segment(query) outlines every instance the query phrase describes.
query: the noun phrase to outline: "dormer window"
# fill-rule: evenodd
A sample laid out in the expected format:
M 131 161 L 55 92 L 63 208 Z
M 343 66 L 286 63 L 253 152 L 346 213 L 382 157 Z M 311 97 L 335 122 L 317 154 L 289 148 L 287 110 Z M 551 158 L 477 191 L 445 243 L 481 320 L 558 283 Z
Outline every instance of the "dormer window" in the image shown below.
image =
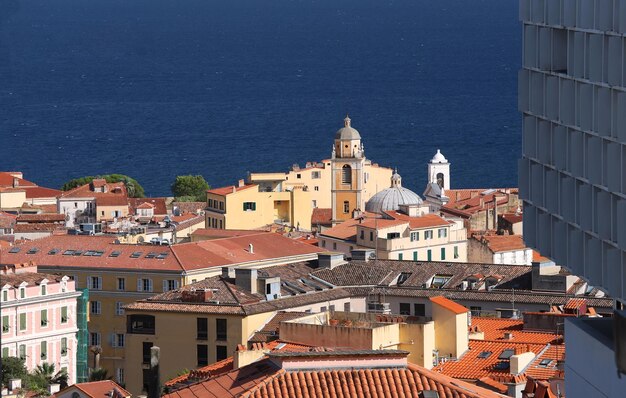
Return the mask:
M 435 275 L 432 279 L 430 286 L 432 288 L 440 289 L 444 287 L 450 280 L 452 276 L 440 275 Z
M 398 276 L 397 285 L 401 285 L 410 277 L 412 273 L 408 272 L 403 272 Z
M 47 294 L 47 285 L 45 284 L 43 284 L 40 286 L 41 290 L 41 295 L 44 296 Z

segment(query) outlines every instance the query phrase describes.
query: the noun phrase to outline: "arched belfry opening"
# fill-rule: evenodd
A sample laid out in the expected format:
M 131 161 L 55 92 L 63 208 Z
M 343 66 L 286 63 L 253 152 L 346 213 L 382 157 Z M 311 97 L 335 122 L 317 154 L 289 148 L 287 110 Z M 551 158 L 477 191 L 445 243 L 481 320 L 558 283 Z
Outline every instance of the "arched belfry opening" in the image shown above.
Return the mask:
M 342 179 L 341 177 L 342 184 L 351 184 L 352 182 L 352 169 L 350 165 L 345 164 L 342 168 Z

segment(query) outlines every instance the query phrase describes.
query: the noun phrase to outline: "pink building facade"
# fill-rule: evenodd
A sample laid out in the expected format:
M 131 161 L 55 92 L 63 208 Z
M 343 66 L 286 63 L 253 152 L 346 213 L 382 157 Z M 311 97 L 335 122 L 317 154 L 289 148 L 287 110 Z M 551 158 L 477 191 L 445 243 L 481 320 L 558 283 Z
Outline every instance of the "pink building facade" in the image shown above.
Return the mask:
M 2 357 L 16 357 L 23 358 L 29 371 L 44 363 L 54 364 L 56 372 L 65 367 L 69 375 L 68 382 L 73 385 L 76 381 L 77 327 L 77 299 L 82 293 L 75 291 L 75 282 L 68 277 L 32 272 L 20 272 L 18 273 L 2 273 L 0 282 L 1 340 Z

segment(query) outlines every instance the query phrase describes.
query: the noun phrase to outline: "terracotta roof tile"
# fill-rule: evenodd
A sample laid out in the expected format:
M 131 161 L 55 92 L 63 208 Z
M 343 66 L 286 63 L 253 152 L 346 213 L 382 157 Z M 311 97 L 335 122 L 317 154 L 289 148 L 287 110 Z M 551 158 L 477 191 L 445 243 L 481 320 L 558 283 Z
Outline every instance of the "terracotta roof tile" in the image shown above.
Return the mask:
M 104 381 L 99 381 L 74 384 L 55 394 L 51 397 L 59 397 L 67 391 L 72 389 L 77 388 L 84 392 L 88 397 L 95 398 L 111 398 L 110 391 L 117 390 L 122 397 L 131 397 L 130 393 L 116 383 L 111 380 L 102 380 Z
M 0 187 L 13 187 L 14 177 L 11 172 L 0 172 Z M 18 182 L 20 187 L 33 187 L 37 186 L 36 184 L 30 181 L 26 180 L 22 178 L 18 178 Z
M 257 184 L 248 184 L 241 186 L 237 186 L 233 185 L 224 187 L 211 189 L 206 192 L 209 194 L 214 194 L 224 196 L 247 189 L 255 187 L 259 187 L 258 186 Z
M 24 222 L 28 223 L 47 222 L 65 222 L 65 215 L 61 214 L 49 213 L 45 213 L 41 214 L 21 214 L 17 216 L 17 222 L 19 223 Z
M 442 296 L 437 296 L 432 298 L 431 296 L 430 301 L 441 306 L 446 309 L 457 314 L 461 314 L 469 312 L 469 309 L 457 303 Z
M 555 343 L 560 340 L 560 335 L 552 333 L 532 331 L 524 331 L 524 320 L 483 317 L 479 317 L 473 316 L 472 319 L 471 327 L 478 327 L 484 334 L 484 339 L 492 341 L 506 341 L 504 334 L 510 332 L 513 336 L 513 341 L 518 342 L 538 344 L 544 344 Z
M 154 208 L 154 215 L 167 215 L 166 198 L 158 197 L 156 198 L 128 198 L 129 211 L 134 214 L 136 213 L 136 209 L 141 208 Z
M 178 207 L 181 212 L 186 213 L 195 213 L 199 210 L 203 210 L 207 207 L 207 203 L 205 202 L 175 202 L 171 205 Z
M 518 235 L 482 235 L 480 236 L 473 236 L 474 239 L 484 242 L 490 250 L 494 253 L 516 250 L 521 250 L 527 248 L 527 247 L 523 240 L 522 236 Z
M 314 208 L 312 212 L 311 221 L 311 225 L 330 225 L 332 222 L 332 208 Z
M 61 195 L 62 191 L 54 189 L 42 187 L 28 187 L 25 191 L 27 199 L 44 198 L 55 198 Z
M 19 285 L 25 282 L 30 285 L 38 285 L 45 279 L 52 283 L 61 281 L 62 276 L 58 275 L 44 273 L 30 272 L 19 272 L 21 273 L 9 274 L 2 274 L 2 286 L 8 284 L 14 287 L 19 287 Z
M 446 226 L 450 225 L 450 222 L 435 214 L 428 214 L 418 217 L 411 217 L 396 211 L 386 211 L 385 213 L 389 216 L 397 220 L 408 221 L 411 229 L 427 228 L 431 227 Z

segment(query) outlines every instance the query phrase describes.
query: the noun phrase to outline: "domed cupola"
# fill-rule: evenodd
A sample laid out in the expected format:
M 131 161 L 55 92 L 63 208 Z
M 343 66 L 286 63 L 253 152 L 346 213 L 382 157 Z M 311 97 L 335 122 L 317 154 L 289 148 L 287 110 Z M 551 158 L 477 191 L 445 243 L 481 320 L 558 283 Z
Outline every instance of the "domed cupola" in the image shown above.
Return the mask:
M 437 151 L 433 158 L 431 159 L 431 163 L 448 163 L 447 159 L 445 157 L 440 151 L 438 148 Z
M 351 126 L 351 120 L 348 115 L 344 120 L 344 127 L 338 130 L 335 135 L 335 140 L 360 140 L 361 137 L 358 131 Z
M 398 173 L 396 169 L 391 178 L 391 187 L 377 193 L 366 203 L 366 211 L 381 214 L 385 211 L 399 210 L 401 205 L 421 205 L 423 202 L 419 195 L 406 188 L 402 187 L 401 182 L 402 178 Z

